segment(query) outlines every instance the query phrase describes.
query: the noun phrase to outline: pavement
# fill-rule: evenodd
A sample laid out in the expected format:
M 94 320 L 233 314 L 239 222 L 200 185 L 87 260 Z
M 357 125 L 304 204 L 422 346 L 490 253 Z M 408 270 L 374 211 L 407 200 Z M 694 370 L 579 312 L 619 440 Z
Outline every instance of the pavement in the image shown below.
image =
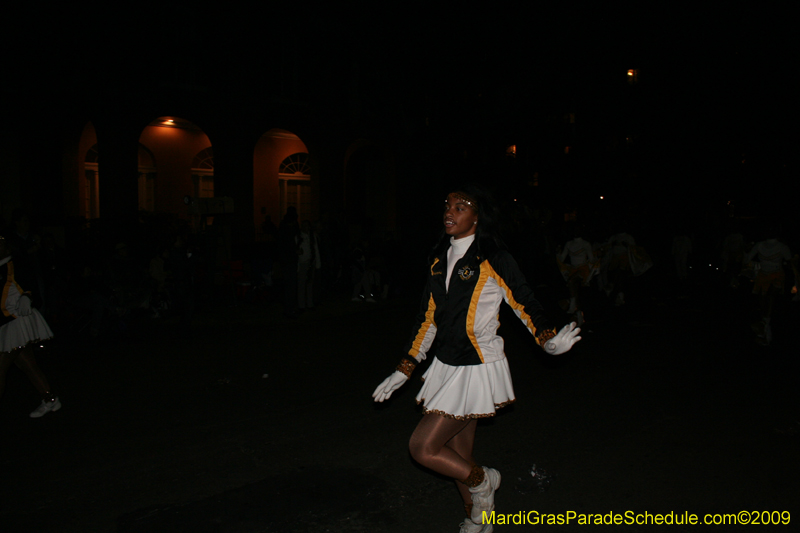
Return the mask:
M 295 319 L 284 318 L 275 302 L 207 302 L 196 315 L 191 331 L 181 330 L 177 318 L 131 322 L 126 330 L 95 339 L 64 332 L 36 353 L 42 367 L 59 393 L 64 408 L 35 420 L 27 416 L 40 400 L 19 370 L 10 371 L 0 410 L 3 454 L 0 463 L 0 530 L 4 532 L 284 532 L 456 532 L 464 512 L 453 483 L 415 464 L 407 452 L 407 441 L 421 414 L 414 401 L 423 369 L 385 404 L 372 403 L 371 393 L 396 365 L 418 305 L 416 291 L 375 304 L 352 302 L 345 295 L 329 295 L 318 308 Z M 769 349 L 756 344 L 748 324 L 749 295 L 703 282 L 682 292 L 662 285 L 656 272 L 630 292 L 625 307 L 610 306 L 599 294 L 589 297 L 584 338 L 571 353 L 555 358 L 544 355 L 508 310 L 500 312 L 518 402 L 479 424 L 475 457 L 504 474 L 496 508 L 511 524 L 495 526 L 495 531 L 590 531 L 598 528 L 578 521 L 613 520 L 614 513 L 635 523 L 611 526 L 622 531 L 689 531 L 711 526 L 652 525 L 654 515 L 681 516 L 747 513 L 752 519 L 800 521 L 800 394 L 797 384 L 797 305 L 786 303 L 774 325 L 775 341 Z M 548 474 L 549 487 L 538 486 L 529 473 L 533 465 Z M 545 514 L 557 523 L 544 527 L 529 524 Z M 543 298 L 555 295 L 552 288 L 539 288 Z M 713 531 L 743 529 L 719 524 Z

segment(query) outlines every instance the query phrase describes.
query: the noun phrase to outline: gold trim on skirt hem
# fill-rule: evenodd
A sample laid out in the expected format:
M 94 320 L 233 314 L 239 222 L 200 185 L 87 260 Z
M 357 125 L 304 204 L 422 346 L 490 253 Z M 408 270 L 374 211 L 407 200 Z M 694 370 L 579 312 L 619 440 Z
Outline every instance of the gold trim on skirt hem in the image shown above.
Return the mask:
M 477 414 L 459 415 L 455 415 L 438 410 L 430 410 L 423 406 L 422 410 L 424 414 L 436 414 L 450 419 L 461 420 L 468 420 L 473 419 L 493 417 L 496 413 Z M 517 399 L 512 399 L 499 404 L 495 404 L 495 409 L 499 409 L 514 403 Z M 417 403 L 420 404 L 425 401 L 424 397 L 422 400 L 418 400 Z
M 1 353 L 13 353 L 23 349 L 31 345 L 38 343 L 42 343 L 53 338 L 51 337 L 47 337 L 45 338 L 35 339 L 27 342 L 26 344 L 12 348 L 9 352 L 0 352 Z

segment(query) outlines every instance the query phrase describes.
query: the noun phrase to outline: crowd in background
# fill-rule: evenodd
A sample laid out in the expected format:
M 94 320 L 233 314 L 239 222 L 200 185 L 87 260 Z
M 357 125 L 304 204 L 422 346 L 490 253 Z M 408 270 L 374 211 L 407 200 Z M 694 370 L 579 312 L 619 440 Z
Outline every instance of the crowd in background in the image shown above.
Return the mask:
M 266 215 L 256 242 L 244 249 L 222 252 L 221 241 L 213 231 L 193 232 L 189 223 L 175 218 L 141 217 L 137 224 L 123 230 L 90 223 L 68 233 L 48 232 L 22 208 L 2 220 L 22 285 L 34 295 L 34 303 L 55 330 L 93 337 L 123 331 L 139 320 L 157 320 L 173 316 L 181 327 L 189 328 L 196 310 L 221 297 L 223 306 L 250 303 L 280 306 L 285 316 L 292 319 L 334 300 L 373 305 L 399 294 L 417 295 L 422 280 L 402 273 L 416 270 L 397 267 L 416 257 L 423 262 L 427 243 L 418 238 L 402 239 L 392 232 L 376 231 L 368 222 L 356 227 L 330 217 L 301 221 L 291 207 L 277 225 Z M 512 205 L 505 240 L 536 290 L 551 290 L 570 319 L 595 327 L 607 309 L 625 305 L 632 299 L 668 294 L 672 297 L 688 297 L 699 287 L 716 284 L 738 292 L 754 292 L 751 307 L 742 311 L 752 316 L 753 332 L 768 345 L 771 317 L 777 302 L 798 300 L 792 291 L 796 281 L 798 243 L 791 229 L 772 219 L 721 219 L 693 225 L 684 220 L 658 226 L 622 216 L 563 221 L 546 211 Z M 780 257 L 777 264 L 766 259 L 764 242 L 769 240 Z M 766 274 L 772 276 L 766 285 L 757 281 Z
M 32 305 L 46 320 L 56 337 L 112 341 L 137 333 L 146 322 L 158 321 L 189 335 L 196 312 L 238 307 L 246 312 L 258 309 L 277 311 L 267 316 L 292 320 L 315 315 L 317 307 L 375 306 L 393 298 L 417 298 L 424 280 L 419 276 L 430 243 L 418 236 L 400 239 L 394 232 L 380 231 L 369 221 L 354 226 L 327 216 L 317 221 L 301 220 L 291 207 L 277 226 L 266 216 L 255 242 L 237 249 L 224 241 L 225 226 L 207 226 L 200 233 L 191 229 L 199 225 L 173 217 L 142 216 L 130 227 L 87 221 L 48 231 L 24 209 L 16 209 L 8 219 L 0 216 L 0 234 L 14 264 L 15 281 L 29 294 Z M 694 224 L 685 219 L 662 225 L 627 216 L 556 219 L 550 211 L 510 205 L 504 240 L 542 302 L 557 302 L 549 313 L 564 323 L 577 321 L 585 335 L 605 331 L 612 332 L 649 319 L 647 314 L 665 304 L 680 313 L 682 300 L 711 312 L 723 310 L 740 337 L 765 347 L 792 341 L 798 314 L 798 232 L 777 218 L 720 218 Z M 38 417 L 62 406 L 34 361 L 32 347 L 14 359 L 45 398 L 31 416 Z M 5 355 L 3 369 L 10 367 L 9 353 Z M 431 226 L 435 231 L 437 220 L 432 215 Z

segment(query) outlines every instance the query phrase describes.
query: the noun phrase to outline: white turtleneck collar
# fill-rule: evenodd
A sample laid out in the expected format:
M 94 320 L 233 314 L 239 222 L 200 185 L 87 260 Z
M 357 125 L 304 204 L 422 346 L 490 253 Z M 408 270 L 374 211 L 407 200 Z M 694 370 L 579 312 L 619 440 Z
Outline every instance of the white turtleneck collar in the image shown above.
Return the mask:
M 454 253 L 460 256 L 464 255 L 475 238 L 475 233 L 466 237 L 460 239 L 456 239 L 453 237 L 450 238 L 450 242 Z
M 447 250 L 447 273 L 445 282 L 447 287 L 449 288 L 449 282 L 456 262 L 464 256 L 475 238 L 475 233 L 466 237 L 460 239 L 450 238 L 451 247 Z

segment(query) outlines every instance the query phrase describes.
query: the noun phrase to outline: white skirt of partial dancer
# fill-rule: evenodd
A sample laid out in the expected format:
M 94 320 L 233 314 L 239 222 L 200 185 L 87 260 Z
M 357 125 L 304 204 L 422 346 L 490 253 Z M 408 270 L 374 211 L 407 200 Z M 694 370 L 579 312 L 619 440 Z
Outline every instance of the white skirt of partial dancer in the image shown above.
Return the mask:
M 23 347 L 33 342 L 43 341 L 52 337 L 53 334 L 47 323 L 40 313 L 34 308 L 30 315 L 19 317 L 7 323 L 0 328 L 0 352 L 10 352 L 15 349 Z
M 491 363 L 466 366 L 455 366 L 447 365 L 434 358 L 430 366 L 423 376 L 424 383 L 416 398 L 418 404 L 422 402 L 424 414 L 434 413 L 450 418 L 461 420 L 494 416 L 497 409 L 514 402 L 515 398 L 508 361 L 504 356 L 502 359 Z

